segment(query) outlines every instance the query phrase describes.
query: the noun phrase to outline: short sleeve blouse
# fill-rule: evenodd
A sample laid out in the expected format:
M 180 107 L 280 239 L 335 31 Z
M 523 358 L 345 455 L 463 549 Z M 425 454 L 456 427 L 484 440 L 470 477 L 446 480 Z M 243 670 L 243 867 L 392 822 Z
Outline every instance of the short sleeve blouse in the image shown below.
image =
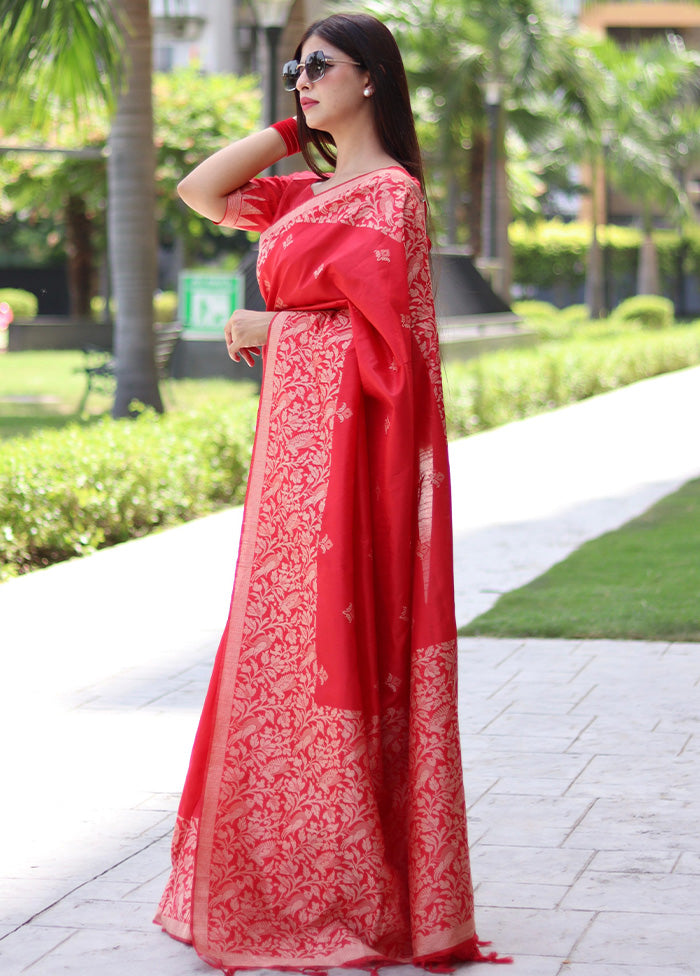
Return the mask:
M 255 178 L 228 195 L 226 211 L 219 225 L 248 231 L 264 231 L 280 217 L 313 194 L 312 185 L 318 181 L 319 177 L 309 171 L 281 176 Z

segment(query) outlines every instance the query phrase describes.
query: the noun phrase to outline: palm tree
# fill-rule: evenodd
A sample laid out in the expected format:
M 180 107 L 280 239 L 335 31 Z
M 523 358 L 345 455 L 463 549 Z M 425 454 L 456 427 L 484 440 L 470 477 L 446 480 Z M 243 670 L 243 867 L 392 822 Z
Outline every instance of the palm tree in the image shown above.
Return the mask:
M 543 92 L 555 93 L 568 110 L 587 116 L 586 97 L 591 81 L 583 63 L 576 56 L 574 23 L 561 15 L 552 0 L 474 0 L 468 5 L 459 0 L 405 0 L 400 6 L 389 0 L 369 0 L 369 6 L 395 30 L 402 46 L 412 87 L 426 100 L 425 91 L 432 93 L 432 116 L 440 137 L 436 146 L 437 166 L 451 190 L 447 199 L 467 196 L 465 219 L 471 251 L 478 256 L 483 250 L 481 237 L 483 191 L 489 159 L 495 160 L 495 252 L 502 266 L 503 291 L 507 293 L 510 285 L 510 247 L 508 239 L 512 189 L 507 176 L 507 132 L 518 131 L 526 144 L 535 130 L 549 120 L 543 115 L 538 116 L 538 100 Z M 487 92 L 496 83 L 499 95 L 489 111 Z M 453 220 L 457 207 L 450 205 L 448 218 Z
M 686 51 L 682 45 L 665 38 L 618 53 L 613 69 L 620 93 L 618 117 L 619 136 L 611 140 L 608 149 L 608 176 L 611 183 L 640 208 L 643 236 L 636 290 L 641 294 L 656 294 L 659 289 L 658 258 L 652 233 L 656 217 L 671 217 L 675 224 L 693 213 L 679 177 L 685 159 L 698 157 L 698 71 L 700 60 L 697 52 Z
M 128 416 L 134 399 L 162 411 L 154 360 L 152 297 L 155 285 L 155 247 L 153 122 L 151 96 L 151 36 L 149 0 L 21 0 L 0 0 L 0 89 L 5 100 L 27 108 L 39 128 L 48 92 L 72 104 L 77 118 L 89 113 L 96 99 L 116 108 L 109 142 L 108 181 L 108 232 L 117 315 L 115 338 L 117 389 L 113 410 L 114 416 Z
M 128 28 L 128 79 L 120 94 L 108 141 L 108 238 L 116 312 L 115 333 L 115 352 L 117 384 L 113 416 L 128 416 L 134 400 L 162 411 L 154 353 L 153 298 L 156 282 L 155 158 L 153 131 L 151 30 L 149 0 L 120 0 Z
M 554 123 L 550 128 L 549 158 L 560 156 L 585 168 L 585 179 L 590 195 L 591 241 L 588 257 L 585 299 L 593 318 L 605 313 L 602 248 L 598 229 L 607 207 L 600 194 L 607 188 L 616 188 L 639 210 L 644 235 L 638 270 L 637 291 L 641 294 L 655 293 L 659 288 L 656 250 L 652 233 L 655 216 L 664 215 L 677 219 L 689 213 L 688 203 L 679 181 L 679 168 L 684 157 L 698 157 L 697 67 L 698 55 L 663 41 L 642 45 L 634 49 L 620 49 L 611 39 L 590 41 L 579 49 L 596 79 L 596 86 L 589 98 L 589 111 L 585 120 L 574 113 L 548 109 Z M 543 147 L 533 146 L 535 153 Z

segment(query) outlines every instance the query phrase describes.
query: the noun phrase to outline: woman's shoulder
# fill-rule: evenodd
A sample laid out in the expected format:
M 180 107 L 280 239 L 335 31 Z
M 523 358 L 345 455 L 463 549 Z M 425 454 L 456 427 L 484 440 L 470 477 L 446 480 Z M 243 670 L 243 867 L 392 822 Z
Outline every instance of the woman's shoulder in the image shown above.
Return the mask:
M 407 207 L 411 208 L 417 205 L 424 206 L 424 193 L 419 180 L 414 177 L 401 165 L 395 164 L 368 174 L 368 187 L 372 187 L 376 194 L 377 190 L 382 196 L 391 196 L 396 207 L 401 208 Z

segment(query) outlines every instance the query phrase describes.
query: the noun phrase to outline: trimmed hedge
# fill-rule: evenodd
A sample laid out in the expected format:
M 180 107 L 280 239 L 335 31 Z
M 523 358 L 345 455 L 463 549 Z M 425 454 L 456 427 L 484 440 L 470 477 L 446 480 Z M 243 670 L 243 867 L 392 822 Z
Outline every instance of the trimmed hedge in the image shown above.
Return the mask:
M 38 310 L 38 299 L 34 294 L 25 290 L 12 288 L 2 288 L 0 291 L 0 302 L 6 302 L 11 308 L 15 319 L 32 319 L 36 317 Z
M 91 426 L 76 425 L 57 431 L 46 431 L 27 438 L 13 438 L 0 445 L 0 580 L 180 523 L 243 500 L 253 440 L 256 403 L 252 400 L 222 410 L 219 404 L 194 411 L 160 416 L 148 411 L 133 421 L 104 419 Z M 450 363 L 446 369 L 445 386 L 449 438 L 460 437 L 617 388 L 641 379 L 700 363 L 700 323 L 646 332 L 637 325 L 622 334 L 604 334 L 599 327 L 613 328 L 611 321 L 578 326 L 578 338 L 545 343 L 537 348 L 494 353 L 463 363 Z
M 155 322 L 168 323 L 176 320 L 178 311 L 178 294 L 174 291 L 161 291 L 154 294 L 153 301 L 153 314 Z M 103 321 L 105 309 L 105 297 L 97 295 L 93 297 L 90 302 L 91 314 L 96 321 Z M 116 312 L 116 302 L 111 298 L 110 303 L 110 313 L 113 317 Z
M 614 319 L 623 322 L 637 322 L 646 328 L 653 328 L 658 329 L 667 328 L 673 325 L 675 316 L 673 303 L 669 299 L 655 295 L 638 295 L 629 298 L 622 302 L 614 311 Z
M 177 524 L 243 500 L 253 441 L 256 403 L 252 400 L 222 411 L 219 405 L 207 409 L 159 416 L 149 410 L 133 421 L 104 419 L 91 426 L 72 425 L 59 431 L 45 431 L 30 437 L 9 439 L 0 448 L 0 580 L 150 533 L 155 529 Z
M 495 353 L 466 363 L 451 363 L 446 372 L 445 394 L 449 438 L 456 438 L 487 429 L 618 388 L 648 377 L 700 364 L 700 322 L 661 331 L 632 331 L 623 334 L 601 335 L 591 325 L 592 333 L 575 339 L 548 343 L 537 348 Z M 588 333 L 589 327 L 583 326 L 581 331 Z
M 585 283 L 587 256 L 591 239 L 591 225 L 581 222 L 564 223 L 560 219 L 529 224 L 517 220 L 509 226 L 509 238 L 513 252 L 513 280 L 523 286 L 549 289 L 564 279 L 573 290 Z M 681 236 L 670 230 L 658 229 L 653 234 L 657 248 L 660 274 L 665 290 L 672 291 L 679 263 L 682 263 L 686 275 L 700 275 L 700 226 L 687 226 Z M 610 278 L 616 280 L 635 279 L 643 232 L 636 228 L 611 225 L 598 228 L 600 244 L 605 248 L 605 261 Z

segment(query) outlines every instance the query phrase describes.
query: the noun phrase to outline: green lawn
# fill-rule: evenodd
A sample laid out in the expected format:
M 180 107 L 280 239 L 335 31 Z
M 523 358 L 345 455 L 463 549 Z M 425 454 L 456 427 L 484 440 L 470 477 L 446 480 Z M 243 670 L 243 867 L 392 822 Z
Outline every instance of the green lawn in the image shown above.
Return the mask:
M 41 429 L 62 427 L 69 423 L 89 423 L 109 412 L 112 400 L 111 396 L 91 391 L 88 401 L 83 405 L 86 382 L 83 370 L 85 359 L 81 351 L 6 352 L 0 354 L 0 439 L 29 433 Z M 161 384 L 161 392 L 167 408 L 171 410 L 190 409 L 205 400 L 209 402 L 219 397 L 224 402 L 253 395 L 256 384 L 215 379 L 211 380 L 168 380 Z
M 589 542 L 533 582 L 501 597 L 492 609 L 459 630 L 461 635 L 522 636 L 557 638 L 595 638 L 700 641 L 700 480 L 694 480 L 621 528 Z

